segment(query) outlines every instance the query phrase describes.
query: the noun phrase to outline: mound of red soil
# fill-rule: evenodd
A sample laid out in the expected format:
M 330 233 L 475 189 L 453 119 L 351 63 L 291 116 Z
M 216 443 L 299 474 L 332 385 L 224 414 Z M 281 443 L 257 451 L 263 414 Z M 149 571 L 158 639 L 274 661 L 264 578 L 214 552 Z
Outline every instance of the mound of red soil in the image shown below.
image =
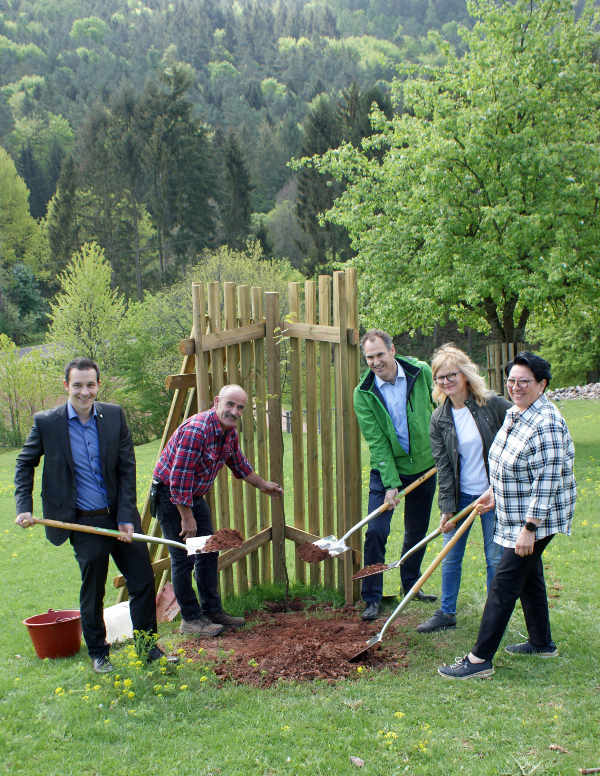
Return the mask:
M 354 607 L 339 609 L 314 605 L 309 611 L 261 611 L 248 618 L 248 625 L 241 630 L 226 632 L 218 638 L 186 641 L 181 644 L 189 658 L 205 662 L 209 661 L 216 674 L 223 679 L 265 688 L 280 680 L 307 681 L 318 679 L 330 682 L 358 676 L 369 670 L 397 670 L 408 667 L 406 643 L 397 643 L 374 647 L 361 656 L 361 663 L 349 662 L 351 658 L 365 648 L 367 640 L 378 632 L 383 623 L 363 622 Z M 198 646 L 203 646 L 203 653 L 198 655 Z
M 355 580 L 381 572 L 387 569 L 389 565 L 382 563 L 372 564 L 364 567 L 357 572 L 352 576 L 352 579 Z
M 216 531 L 207 541 L 203 550 L 205 552 L 211 552 L 239 547 L 243 542 L 243 537 L 239 531 L 235 529 L 224 528 Z
M 298 556 L 306 562 L 313 563 L 320 562 L 329 557 L 329 553 L 321 548 L 310 542 L 306 542 L 298 547 Z

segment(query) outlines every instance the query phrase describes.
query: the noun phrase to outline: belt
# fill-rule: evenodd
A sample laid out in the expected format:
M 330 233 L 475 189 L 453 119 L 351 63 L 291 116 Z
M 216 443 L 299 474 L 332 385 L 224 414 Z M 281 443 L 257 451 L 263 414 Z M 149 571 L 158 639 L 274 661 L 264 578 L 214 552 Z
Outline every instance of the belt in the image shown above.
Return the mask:
M 76 517 L 92 517 L 107 516 L 111 513 L 109 508 L 104 508 L 102 509 L 90 510 L 86 510 L 76 509 Z

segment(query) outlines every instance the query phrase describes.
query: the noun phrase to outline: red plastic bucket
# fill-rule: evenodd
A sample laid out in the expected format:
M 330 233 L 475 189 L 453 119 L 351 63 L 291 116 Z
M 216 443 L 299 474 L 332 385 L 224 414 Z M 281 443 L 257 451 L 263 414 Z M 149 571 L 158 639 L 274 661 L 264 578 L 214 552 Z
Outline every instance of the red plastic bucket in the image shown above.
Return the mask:
M 39 658 L 48 658 L 69 657 L 75 654 L 80 650 L 82 636 L 80 610 L 56 610 L 49 609 L 47 613 L 37 615 L 27 618 L 23 622 L 27 627 L 36 652 Z

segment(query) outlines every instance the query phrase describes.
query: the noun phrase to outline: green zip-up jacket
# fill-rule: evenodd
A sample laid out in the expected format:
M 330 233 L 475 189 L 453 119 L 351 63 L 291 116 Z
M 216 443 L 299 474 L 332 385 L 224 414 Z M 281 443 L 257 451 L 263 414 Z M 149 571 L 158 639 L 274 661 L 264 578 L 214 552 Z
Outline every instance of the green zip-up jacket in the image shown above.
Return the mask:
M 432 384 L 432 373 L 428 364 L 411 357 L 395 357 L 404 371 L 407 381 L 407 415 L 410 445 L 408 455 L 401 447 L 390 415 L 382 395 L 376 385 L 374 373 L 369 369 L 362 376 L 354 391 L 354 408 L 361 431 L 369 447 L 370 452 L 371 468 L 379 471 L 385 489 L 402 487 L 399 475 L 411 475 L 420 473 L 434 465 L 429 436 L 430 420 L 434 406 L 431 398 Z

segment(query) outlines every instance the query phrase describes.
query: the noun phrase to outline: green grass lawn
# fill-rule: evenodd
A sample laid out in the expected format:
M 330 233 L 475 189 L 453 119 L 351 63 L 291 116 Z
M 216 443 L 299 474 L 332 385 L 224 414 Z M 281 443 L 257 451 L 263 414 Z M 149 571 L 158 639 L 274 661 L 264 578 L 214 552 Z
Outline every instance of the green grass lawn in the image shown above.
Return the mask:
M 557 536 L 544 555 L 554 637 L 561 655 L 551 660 L 511 658 L 501 649 L 495 659 L 496 674 L 491 679 L 449 683 L 437 676 L 436 666 L 466 652 L 474 641 L 485 596 L 481 531 L 475 526 L 467 549 L 456 631 L 419 636 L 413 627 L 432 612 L 432 607 L 413 603 L 399 620 L 397 638 L 407 642 L 409 667 L 399 673 L 358 671 L 355 680 L 336 683 L 281 684 L 267 691 L 216 683 L 208 665 L 185 663 L 170 675 L 157 667 L 151 674 L 137 666 L 126 647 L 113 652 L 118 676 L 100 677 L 92 673 L 85 649 L 72 659 L 39 661 L 21 619 L 44 610 L 77 607 L 79 580 L 70 545 L 51 547 L 39 526 L 25 532 L 14 525 L 13 475 L 15 452 L 0 453 L 0 504 L 5 518 L 0 529 L 0 566 L 3 581 L 0 639 L 0 773 L 33 775 L 134 776 L 157 773 L 175 776 L 317 774 L 353 774 L 356 770 L 349 757 L 360 757 L 365 763 L 360 772 L 372 776 L 396 774 L 484 774 L 509 776 L 577 773 L 580 767 L 600 767 L 600 619 L 598 615 L 600 517 L 599 513 L 600 401 L 563 402 L 561 406 L 576 442 L 576 470 L 579 494 L 573 537 Z M 156 443 L 137 448 L 140 494 L 145 493 L 156 452 Z M 508 627 L 506 642 L 519 641 L 525 626 L 519 609 Z M 396 519 L 388 559 L 398 558 L 402 524 Z M 160 626 L 162 641 L 178 649 L 173 624 Z M 385 593 L 397 593 L 398 575 L 389 572 Z M 426 587 L 439 594 L 439 572 Z M 109 587 L 106 604 L 115 601 L 115 591 Z M 426 557 L 427 562 L 439 548 L 437 544 Z

